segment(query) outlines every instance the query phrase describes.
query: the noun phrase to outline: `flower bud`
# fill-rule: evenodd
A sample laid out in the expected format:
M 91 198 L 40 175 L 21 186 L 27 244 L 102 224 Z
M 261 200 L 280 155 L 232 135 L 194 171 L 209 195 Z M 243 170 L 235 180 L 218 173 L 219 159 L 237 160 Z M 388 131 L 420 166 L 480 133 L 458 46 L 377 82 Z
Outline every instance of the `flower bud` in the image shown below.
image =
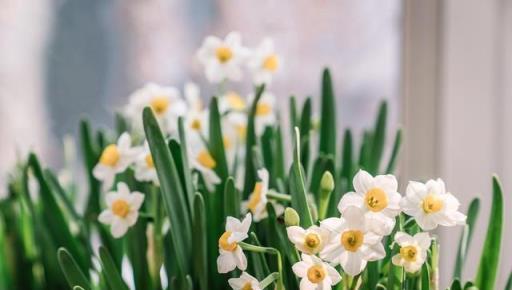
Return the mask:
M 298 226 L 300 223 L 300 218 L 298 214 L 293 208 L 289 207 L 287 207 L 284 212 L 284 219 L 286 227 L 293 226 Z
M 325 171 L 321 179 L 320 185 L 321 191 L 325 192 L 329 192 L 329 193 L 333 191 L 335 186 L 334 179 L 332 175 L 329 171 Z

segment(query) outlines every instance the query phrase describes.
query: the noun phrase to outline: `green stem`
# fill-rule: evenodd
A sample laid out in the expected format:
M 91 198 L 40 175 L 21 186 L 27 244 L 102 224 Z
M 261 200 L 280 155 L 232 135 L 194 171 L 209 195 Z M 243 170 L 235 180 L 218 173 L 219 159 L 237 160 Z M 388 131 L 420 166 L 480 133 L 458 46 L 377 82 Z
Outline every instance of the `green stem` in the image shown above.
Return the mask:
M 357 274 L 359 275 L 354 276 L 350 287 L 350 290 L 352 290 L 356 289 L 358 282 L 361 276 L 361 274 Z
M 436 238 L 433 238 L 432 242 L 431 251 L 431 259 L 432 267 L 430 280 L 430 286 L 431 290 L 438 290 L 439 288 L 439 276 L 438 272 L 439 268 L 439 246 L 438 242 Z
M 277 266 L 279 275 L 279 279 L 277 281 L 276 289 L 279 290 L 283 290 L 285 289 L 284 285 L 283 280 L 282 260 L 280 252 L 276 249 L 271 247 L 265 247 L 257 246 L 241 242 L 239 245 L 243 250 L 245 250 L 258 253 L 263 253 L 275 255 L 277 256 Z
M 275 281 L 279 279 L 280 278 L 280 274 L 278 272 L 274 272 L 269 275 L 264 279 L 260 282 L 260 288 L 263 289 L 264 289 Z
M 321 220 L 325 219 L 327 212 L 328 207 L 331 193 L 331 191 L 327 190 L 322 190 L 320 191 L 319 210 L 319 219 Z
M 270 191 L 268 192 L 267 193 L 267 197 L 278 201 L 291 202 L 291 196 L 287 194 L 278 193 L 274 191 Z

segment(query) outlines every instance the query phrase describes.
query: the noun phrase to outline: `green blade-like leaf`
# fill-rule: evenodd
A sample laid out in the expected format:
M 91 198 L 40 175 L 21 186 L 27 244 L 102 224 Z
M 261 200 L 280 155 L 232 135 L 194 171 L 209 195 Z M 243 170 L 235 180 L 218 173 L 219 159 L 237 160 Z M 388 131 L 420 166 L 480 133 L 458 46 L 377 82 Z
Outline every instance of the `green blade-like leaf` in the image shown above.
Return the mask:
M 187 207 L 176 166 L 157 121 L 151 109 L 146 107 L 143 112 L 143 119 L 144 127 L 151 153 L 153 157 L 159 180 L 165 207 L 171 224 L 170 228 L 172 241 L 177 253 L 176 259 L 176 263 L 179 273 L 178 275 L 184 279 L 186 273 L 188 273 L 189 265 L 191 233 L 191 222 L 189 213 L 186 211 Z
M 251 106 L 248 116 L 245 154 L 246 152 L 245 161 L 245 169 L 244 184 L 243 197 L 246 198 L 248 197 L 254 186 L 256 178 L 256 169 L 253 163 L 254 162 L 253 153 L 253 148 L 256 144 L 255 120 L 255 116 L 258 103 L 265 89 L 265 85 L 260 85 L 256 90 L 255 97 Z
M 39 184 L 41 195 L 43 221 L 49 234 L 57 247 L 66 247 L 78 260 L 78 262 L 82 270 L 87 271 L 89 268 L 89 259 L 83 248 L 78 247 L 78 242 L 71 233 L 68 225 L 62 211 L 59 206 L 55 198 L 56 194 L 53 192 L 44 176 L 43 170 L 35 154 L 30 154 L 28 164 L 32 170 Z
M 488 224 L 486 237 L 475 281 L 476 286 L 481 290 L 490 290 L 494 289 L 497 275 L 499 271 L 498 267 L 501 249 L 503 225 L 503 219 L 504 215 L 503 210 L 503 199 L 502 188 L 497 176 L 493 176 L 493 192 L 492 205 Z
M 0 289 L 12 289 L 11 273 L 9 267 L 9 257 L 7 252 L 8 250 L 6 228 L 4 224 L 3 214 L 0 212 Z
M 343 140 L 342 157 L 340 166 L 341 170 L 341 177 L 348 181 L 347 182 L 351 183 L 352 179 L 352 175 L 354 170 L 353 157 L 353 146 L 352 133 L 350 129 L 345 129 Z
M 504 289 L 507 290 L 512 290 L 512 272 L 511 272 L 508 277 L 506 285 Z
M 87 173 L 88 185 L 88 197 L 87 204 L 84 216 L 91 220 L 95 220 L 100 210 L 100 183 L 93 175 L 93 170 L 100 156 L 100 149 L 96 144 L 93 137 L 93 133 L 87 120 L 81 120 L 80 125 L 80 139 L 83 158 L 85 166 L 85 172 Z
M 263 133 L 260 138 L 262 155 L 264 166 L 269 172 L 270 183 L 274 188 L 276 185 L 276 177 L 274 173 L 275 168 L 274 163 L 275 156 L 274 149 L 274 127 L 266 127 Z
M 152 288 L 152 280 L 149 271 L 149 266 L 147 256 L 148 242 L 146 238 L 147 227 L 146 226 L 147 222 L 145 220 L 139 219 L 135 225 L 127 232 L 127 239 L 125 239 L 125 251 L 132 266 L 133 272 L 132 270 L 135 287 L 138 290 Z
M 301 227 L 307 228 L 313 225 L 313 221 L 311 213 L 308 205 L 307 198 L 307 193 L 305 189 L 304 176 L 304 171 L 302 168 L 300 160 L 300 135 L 299 130 L 297 127 L 295 130 L 295 147 L 293 155 L 293 162 L 292 167 L 290 171 L 290 189 L 292 198 L 291 202 L 293 207 L 298 213 L 300 217 Z
M 190 209 L 194 208 L 193 207 L 193 203 L 195 192 L 194 186 L 192 181 L 192 177 L 190 168 L 189 163 L 187 151 L 187 141 L 186 134 L 184 128 L 184 122 L 182 117 L 178 117 L 178 127 L 181 152 L 181 163 L 184 187 L 187 196 L 187 200 L 189 204 Z
M 231 176 L 226 180 L 224 194 L 225 198 L 224 203 L 225 203 L 224 207 L 226 216 L 230 216 L 238 218 L 240 215 L 240 196 L 238 190 L 236 189 L 234 180 Z
M 398 157 L 398 154 L 400 150 L 402 138 L 402 130 L 403 129 L 399 128 L 396 133 L 393 148 L 391 154 L 386 170 L 386 174 L 392 174 L 395 170 Z
M 300 125 L 299 124 L 300 116 L 298 115 L 297 102 L 296 97 L 292 95 L 289 99 L 290 120 L 290 125 L 292 129 L 292 132 L 291 132 L 293 135 L 293 128 L 294 128 Z
M 312 112 L 312 101 L 309 96 L 304 103 L 302 110 L 300 124 L 301 142 L 301 161 L 303 168 L 305 168 L 307 174 L 308 174 L 310 157 L 310 137 L 312 122 L 311 118 Z
M 223 180 L 227 178 L 229 173 L 228 168 L 224 145 L 224 137 L 222 132 L 221 121 L 221 117 L 218 106 L 218 101 L 215 96 L 211 101 L 210 105 L 209 116 L 209 147 L 210 153 L 216 162 L 215 171 L 219 177 Z
M 337 122 L 335 113 L 336 109 L 335 98 L 332 83 L 332 81 L 329 69 L 325 68 L 323 72 L 322 81 L 321 110 L 320 132 L 319 141 L 320 139 L 319 149 L 321 154 L 327 155 L 331 154 L 334 158 L 336 154 L 336 132 L 337 134 L 336 126 Z
M 273 163 L 275 167 L 274 169 L 275 179 L 280 179 L 284 182 L 286 182 L 286 177 L 285 156 L 284 146 L 282 134 L 282 131 L 280 123 L 278 122 L 279 125 L 276 127 L 275 150 L 275 158 L 274 163 Z
M 430 274 L 429 269 L 427 263 L 426 263 L 422 266 L 421 275 L 421 290 L 430 290 Z
M 204 200 L 200 194 L 196 193 L 194 201 L 193 233 L 193 261 L 192 261 L 194 270 L 193 274 L 199 285 L 199 289 L 204 290 L 209 289 L 208 285 L 207 248 L 206 229 L 207 225 L 206 220 L 206 216 Z M 226 186 L 232 182 L 227 181 Z
M 453 279 L 457 278 L 461 279 L 462 270 L 469 248 L 472 237 L 473 232 L 479 212 L 480 202 L 478 198 L 472 200 L 469 206 L 467 214 L 467 220 L 460 238 L 455 267 L 453 277 Z
M 85 275 L 82 271 L 73 257 L 65 248 L 59 248 L 57 254 L 59 264 L 62 271 L 70 287 L 79 286 L 83 288 L 84 290 L 88 290 L 92 289 L 89 281 Z
M 121 274 L 120 274 L 112 257 L 106 248 L 100 245 L 99 251 L 100 259 L 103 270 L 106 277 L 106 281 L 110 288 L 114 290 L 129 290 L 128 286 L 127 286 L 122 278 Z
M 374 175 L 379 173 L 379 168 L 383 153 L 386 134 L 387 112 L 387 102 L 383 101 L 380 106 L 377 118 L 373 132 L 372 144 L 371 148 L 369 164 L 368 169 L 369 172 Z

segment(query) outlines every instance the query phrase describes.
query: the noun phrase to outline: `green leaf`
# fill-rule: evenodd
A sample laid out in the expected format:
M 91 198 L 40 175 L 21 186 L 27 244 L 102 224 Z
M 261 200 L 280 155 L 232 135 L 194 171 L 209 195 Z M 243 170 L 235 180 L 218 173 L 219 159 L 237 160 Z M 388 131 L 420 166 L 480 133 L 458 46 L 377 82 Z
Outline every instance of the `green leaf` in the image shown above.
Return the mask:
M 98 148 L 94 141 L 93 135 L 88 121 L 84 119 L 80 123 L 80 138 L 83 158 L 89 186 L 87 205 L 84 216 L 91 220 L 95 220 L 100 210 L 100 183 L 93 175 L 93 170 L 100 156 L 100 148 Z
M 336 109 L 335 98 L 332 83 L 332 81 L 329 69 L 325 68 L 323 72 L 322 81 L 321 110 L 320 133 L 319 138 L 320 142 L 319 147 L 320 153 L 326 155 L 331 155 L 334 157 L 336 154 L 336 126 L 337 122 L 335 113 Z
M 460 279 L 461 277 L 463 267 L 469 248 L 477 218 L 479 213 L 480 201 L 478 198 L 474 198 L 471 202 L 468 209 L 466 225 L 465 225 L 459 241 L 459 245 L 456 258 L 456 262 L 453 277 L 453 279 L 458 278 Z
M 299 122 L 300 116 L 298 115 L 297 102 L 295 96 L 292 95 L 289 99 L 290 120 L 290 123 L 292 130 L 291 134 L 292 133 L 293 135 L 293 128 L 299 126 Z
M 4 219 L 2 214 L 0 211 L 0 289 L 12 289 L 11 273 L 9 267 L 9 257 L 7 252 L 9 248 L 7 244 L 7 237 L 6 228 L 4 223 Z
M 71 233 L 65 218 L 57 202 L 54 194 L 44 176 L 42 168 L 35 154 L 30 154 L 28 163 L 40 187 L 42 207 L 42 213 L 43 221 L 49 234 L 57 247 L 66 247 L 78 260 L 80 266 L 84 271 L 88 270 L 90 261 L 83 249 L 78 246 L 78 243 Z
M 186 273 L 188 273 L 189 265 L 191 233 L 191 223 L 189 213 L 186 211 L 187 207 L 183 191 L 176 166 L 157 121 L 151 109 L 146 107 L 143 112 L 143 119 L 144 127 L 151 153 L 153 157 L 159 180 L 165 207 L 171 224 L 170 228 L 171 236 L 177 255 L 175 258 L 180 277 L 184 278 Z
M 275 150 L 275 158 L 274 163 L 273 163 L 275 167 L 273 171 L 275 175 L 275 180 L 280 179 L 284 182 L 286 182 L 286 176 L 285 157 L 284 144 L 283 142 L 282 131 L 280 123 L 278 122 L 279 125 L 276 127 Z
M 128 286 L 125 283 L 122 278 L 121 274 L 120 274 L 112 257 L 106 248 L 101 245 L 99 249 L 99 254 L 102 267 L 106 279 L 105 279 L 110 288 L 114 290 L 129 290 Z
M 511 272 L 508 277 L 506 285 L 504 289 L 507 290 L 512 290 L 512 272 Z
M 312 109 L 312 102 L 309 96 L 304 103 L 302 110 L 300 124 L 301 142 L 301 160 L 303 168 L 305 168 L 307 174 L 309 169 L 310 151 L 310 140 L 312 120 L 311 121 Z
M 245 169 L 244 184 L 243 197 L 246 198 L 248 197 L 254 186 L 256 179 L 256 170 L 254 165 L 253 152 L 253 148 L 256 144 L 255 120 L 255 116 L 258 103 L 265 89 L 265 85 L 258 86 L 256 89 L 255 97 L 251 106 L 248 116 L 247 128 L 245 158 Z
M 276 183 L 276 177 L 274 173 L 275 168 L 274 163 L 275 156 L 274 149 L 274 128 L 270 127 L 266 127 L 263 133 L 260 138 L 262 155 L 264 166 L 269 172 L 270 184 L 275 187 Z
M 426 263 L 422 266 L 421 275 L 421 290 L 430 290 L 430 274 L 429 269 L 427 263 Z
M 459 280 L 457 279 L 455 279 L 452 283 L 450 289 L 451 290 L 462 290 L 462 286 Z
M 363 133 L 362 144 L 361 142 L 359 153 L 359 167 L 368 171 L 370 167 L 371 152 L 372 144 L 372 136 L 371 132 L 365 130 Z
M 341 177 L 346 179 L 350 183 L 351 183 L 354 170 L 353 157 L 353 145 L 352 134 L 350 129 L 345 129 L 343 140 L 342 157 L 340 166 L 341 170 Z
M 240 215 L 240 196 L 238 190 L 236 189 L 234 179 L 231 177 L 229 177 L 226 182 L 225 185 L 224 197 L 225 195 L 224 203 L 226 204 L 224 205 L 225 213 L 226 216 L 230 216 L 238 218 Z
M 149 271 L 149 266 L 147 258 L 148 242 L 146 236 L 147 229 L 146 224 L 147 222 L 140 218 L 135 225 L 129 229 L 126 235 L 125 243 L 125 251 L 133 269 L 133 275 L 135 288 L 139 290 L 144 289 L 152 289 L 152 280 Z
M 193 273 L 199 285 L 199 289 L 205 290 L 209 289 L 208 284 L 208 270 L 207 263 L 208 265 L 206 230 L 207 225 L 206 220 L 206 216 L 204 200 L 200 194 L 196 193 L 194 201 L 193 232 L 193 241 L 192 239 L 193 247 L 193 261 L 192 261 L 194 270 Z M 230 178 L 226 184 L 226 188 L 231 183 Z
M 373 132 L 372 144 L 369 163 L 368 170 L 371 174 L 375 175 L 379 173 L 379 168 L 383 153 L 386 135 L 387 111 L 387 102 L 383 101 L 380 106 L 377 118 Z
M 483 250 L 475 281 L 476 286 L 481 290 L 491 290 L 495 288 L 496 277 L 499 271 L 498 267 L 502 240 L 503 222 L 504 213 L 503 212 L 503 199 L 502 188 L 497 176 L 493 176 L 493 193 L 492 204 L 485 242 L 484 243 Z
M 57 254 L 59 264 L 62 271 L 70 287 L 79 286 L 83 288 L 84 290 L 88 290 L 92 289 L 90 283 L 84 274 L 71 254 L 64 248 L 59 248 Z
M 189 204 L 190 209 L 194 208 L 193 207 L 193 202 L 195 193 L 194 190 L 194 186 L 192 181 L 192 177 L 190 168 L 189 163 L 187 151 L 187 144 L 186 134 L 184 128 L 184 124 L 183 117 L 178 117 L 178 128 L 180 143 L 181 160 L 182 176 L 184 185 L 184 189 L 187 195 L 187 200 Z
M 398 154 L 400 150 L 402 138 L 402 130 L 403 129 L 399 128 L 396 133 L 393 148 L 391 154 L 386 170 L 386 174 L 392 174 L 395 170 L 398 157 Z
M 304 181 L 304 171 L 302 168 L 300 160 L 300 136 L 299 129 L 295 127 L 295 148 L 293 154 L 293 163 L 290 172 L 290 188 L 292 199 L 292 206 L 299 214 L 301 222 L 301 226 L 304 228 L 307 228 L 313 225 L 313 221 L 311 213 L 308 205 Z
M 221 121 L 221 117 L 218 106 L 218 101 L 215 96 L 211 101 L 210 105 L 209 114 L 209 147 L 210 153 L 216 162 L 215 171 L 221 180 L 225 180 L 229 175 L 224 145 L 224 137 L 222 132 Z

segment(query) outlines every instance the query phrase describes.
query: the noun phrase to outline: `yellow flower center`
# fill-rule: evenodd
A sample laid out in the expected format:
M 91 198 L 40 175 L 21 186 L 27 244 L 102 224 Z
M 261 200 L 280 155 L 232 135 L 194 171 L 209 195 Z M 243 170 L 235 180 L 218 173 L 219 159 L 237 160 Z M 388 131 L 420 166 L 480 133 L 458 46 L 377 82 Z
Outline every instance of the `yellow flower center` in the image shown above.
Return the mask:
M 252 193 L 248 202 L 247 206 L 249 210 L 254 213 L 261 200 L 261 198 L 263 186 L 262 182 L 256 182 L 254 189 Z
M 158 96 L 156 97 L 155 97 L 151 100 L 150 105 L 154 112 L 158 115 L 160 115 L 166 112 L 169 106 L 169 99 L 163 96 Z
M 240 95 L 235 92 L 229 92 L 225 97 L 228 104 L 229 104 L 230 108 L 237 111 L 241 111 L 245 110 L 246 106 L 246 102 L 240 97 Z
M 414 262 L 416 261 L 417 253 L 417 248 L 414 246 L 406 246 L 400 248 L 400 256 L 405 260 L 408 262 Z
M 229 47 L 223 46 L 216 48 L 216 56 L 220 63 L 225 63 L 229 61 L 232 58 L 233 54 L 232 50 Z
M 127 216 L 130 210 L 129 204 L 124 200 L 120 199 L 117 200 L 116 200 L 112 203 L 112 207 L 111 209 L 114 215 L 124 218 Z
M 201 130 L 201 122 L 198 118 L 194 119 L 191 123 L 191 127 L 192 129 L 197 131 Z
M 232 148 L 232 143 L 229 137 L 225 136 L 224 138 L 223 136 L 223 141 L 224 147 L 227 151 L 228 150 Z
M 252 286 L 250 282 L 246 282 L 248 283 L 245 283 L 243 287 L 242 286 L 241 290 L 253 290 Z
M 388 204 L 388 198 L 386 194 L 382 189 L 378 188 L 372 188 L 366 193 L 365 198 L 365 203 L 366 205 L 369 210 L 374 212 L 378 212 L 386 208 Z
M 278 69 L 279 65 L 279 59 L 276 54 L 271 54 L 264 59 L 262 66 L 264 69 L 269 71 L 274 72 Z
M 100 158 L 99 163 L 108 166 L 113 167 L 117 164 L 120 158 L 120 154 L 116 144 L 109 144 L 103 151 Z
M 220 248 L 226 251 L 228 251 L 232 252 L 236 250 L 237 246 L 238 246 L 236 242 L 230 243 L 229 244 L 228 240 L 232 233 L 229 231 L 227 231 L 223 233 L 219 239 L 218 243 Z
M 246 138 L 247 128 L 247 126 L 243 125 L 237 125 L 235 129 L 236 129 L 237 134 L 239 138 L 243 140 L 244 139 Z
M 363 244 L 364 236 L 362 232 L 358 230 L 350 230 L 343 232 L 343 233 L 341 237 L 341 244 L 344 246 L 345 250 L 352 252 L 356 252 L 361 246 Z
M 197 161 L 203 166 L 207 168 L 212 169 L 216 167 L 216 162 L 207 150 L 202 150 L 197 156 Z
M 441 210 L 443 206 L 443 204 L 442 200 L 435 195 L 433 194 L 429 194 L 423 199 L 422 206 L 422 207 L 425 213 L 429 214 L 431 213 L 435 213 Z
M 304 245 L 309 248 L 309 249 L 314 250 L 320 245 L 321 241 L 321 240 L 318 234 L 314 233 L 309 233 L 305 236 L 305 240 Z
M 323 281 L 326 276 L 326 273 L 324 268 L 320 265 L 315 265 L 311 267 L 310 267 L 307 272 L 307 276 L 310 282 L 317 284 Z
M 145 161 L 148 168 L 154 168 L 154 162 L 151 154 L 147 154 L 145 158 Z
M 269 104 L 263 103 L 259 103 L 256 108 L 256 115 L 259 116 L 264 116 L 270 114 L 272 110 L 272 108 Z

